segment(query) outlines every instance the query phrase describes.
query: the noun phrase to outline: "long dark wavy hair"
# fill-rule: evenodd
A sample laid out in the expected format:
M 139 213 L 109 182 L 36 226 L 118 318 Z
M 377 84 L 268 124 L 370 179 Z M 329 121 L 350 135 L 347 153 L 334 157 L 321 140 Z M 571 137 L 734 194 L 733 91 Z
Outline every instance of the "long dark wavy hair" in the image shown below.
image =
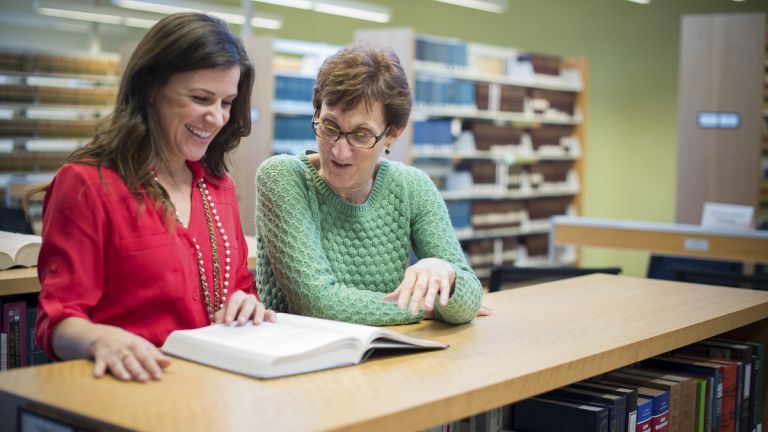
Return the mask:
M 154 25 L 145 35 L 131 56 L 122 75 L 114 111 L 98 125 L 93 140 L 70 155 L 66 161 L 111 168 L 116 171 L 135 198 L 141 202 L 142 185 L 154 203 L 170 202 L 166 191 L 153 179 L 152 166 L 155 161 L 164 161 L 158 121 L 150 103 L 151 96 L 156 89 L 166 84 L 171 75 L 194 70 L 213 68 L 241 67 L 237 95 L 232 104 L 229 119 L 210 144 L 202 160 L 210 176 L 221 177 L 229 171 L 228 153 L 237 147 L 241 138 L 250 134 L 250 98 L 254 77 L 253 67 L 239 38 L 231 32 L 224 21 L 204 14 L 194 13 L 181 13 L 167 16 Z M 167 214 L 171 211 L 169 204 L 165 210 Z

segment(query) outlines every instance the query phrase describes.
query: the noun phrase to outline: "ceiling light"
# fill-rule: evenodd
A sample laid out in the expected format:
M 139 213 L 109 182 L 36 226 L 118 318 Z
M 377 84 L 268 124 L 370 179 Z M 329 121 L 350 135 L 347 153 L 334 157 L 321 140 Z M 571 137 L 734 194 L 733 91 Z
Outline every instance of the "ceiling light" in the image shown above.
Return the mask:
M 650 4 L 650 1 L 652 0 L 627 0 L 634 3 L 643 4 Z
M 147 11 L 151 11 L 156 13 L 167 14 L 183 12 L 200 12 L 215 16 L 232 24 L 241 25 L 245 22 L 245 18 L 239 9 L 218 5 L 214 5 L 200 2 L 172 0 L 151 1 L 143 0 L 112 0 L 113 5 L 123 8 Z M 277 15 L 260 12 L 252 14 L 251 25 L 254 27 L 276 30 L 282 28 L 282 18 Z
M 454 5 L 481 10 L 494 13 L 504 13 L 508 6 L 507 0 L 435 0 L 437 1 Z
M 391 12 L 388 7 L 350 0 L 297 0 L 293 1 L 289 0 L 252 0 L 254 1 L 307 10 L 347 17 L 376 22 L 383 23 L 389 22 L 391 18 Z
M 150 14 L 135 12 L 128 12 L 108 7 L 73 3 L 63 1 L 49 0 L 43 0 L 35 3 L 37 13 L 41 15 L 83 21 L 143 28 L 149 28 L 157 22 L 158 17 Z

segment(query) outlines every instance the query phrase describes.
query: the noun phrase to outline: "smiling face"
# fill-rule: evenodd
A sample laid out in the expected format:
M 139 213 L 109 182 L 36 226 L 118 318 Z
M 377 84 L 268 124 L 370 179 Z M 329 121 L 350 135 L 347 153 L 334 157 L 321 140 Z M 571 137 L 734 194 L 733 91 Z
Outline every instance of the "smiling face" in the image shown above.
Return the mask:
M 392 130 L 389 134 L 384 136 L 373 148 L 367 149 L 354 147 L 349 144 L 345 137 L 341 137 L 335 142 L 317 138 L 317 142 L 319 153 L 319 173 L 333 191 L 347 201 L 353 203 L 363 203 L 366 199 L 371 190 L 380 155 L 385 146 L 391 145 L 400 134 L 401 130 Z M 345 111 L 335 106 L 329 106 L 323 103 L 317 117 L 317 121 L 345 132 L 363 132 L 369 135 L 378 136 L 384 131 L 387 126 L 385 122 L 381 103 L 376 102 L 370 106 L 371 110 L 367 110 L 364 103 L 360 103 L 353 110 Z
M 232 102 L 236 96 L 240 73 L 239 65 L 225 68 L 201 69 L 171 75 L 167 83 L 154 92 L 152 105 L 155 111 L 159 126 L 161 146 L 167 161 L 171 166 L 178 166 L 186 161 L 196 161 L 202 159 L 208 147 L 216 135 L 229 120 Z

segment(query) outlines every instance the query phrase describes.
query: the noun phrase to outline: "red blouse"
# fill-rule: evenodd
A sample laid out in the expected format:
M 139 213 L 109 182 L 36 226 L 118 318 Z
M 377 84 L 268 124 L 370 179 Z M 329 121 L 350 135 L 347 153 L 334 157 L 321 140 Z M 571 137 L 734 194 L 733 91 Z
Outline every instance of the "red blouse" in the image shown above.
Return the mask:
M 37 322 L 37 343 L 54 359 L 51 341 L 54 328 L 63 318 L 82 317 L 92 322 L 117 326 L 139 335 L 160 347 L 172 330 L 202 327 L 209 323 L 200 290 L 198 265 L 193 242 L 194 236 L 202 253 L 209 289 L 213 289 L 212 254 L 208 226 L 197 182 L 203 176 L 230 244 L 230 294 L 237 289 L 256 295 L 253 275 L 247 268 L 247 247 L 240 223 L 234 184 L 231 178 L 213 178 L 205 173 L 200 162 L 187 162 L 194 176 L 189 226 L 185 229 L 177 223 L 169 233 L 161 211 L 149 202 L 146 193 L 140 206 L 114 170 L 101 168 L 102 180 L 96 167 L 79 164 L 67 164 L 61 167 L 46 193 L 43 209 L 43 240 L 38 263 L 38 273 L 41 284 Z M 216 237 L 224 277 L 224 241 L 217 229 Z

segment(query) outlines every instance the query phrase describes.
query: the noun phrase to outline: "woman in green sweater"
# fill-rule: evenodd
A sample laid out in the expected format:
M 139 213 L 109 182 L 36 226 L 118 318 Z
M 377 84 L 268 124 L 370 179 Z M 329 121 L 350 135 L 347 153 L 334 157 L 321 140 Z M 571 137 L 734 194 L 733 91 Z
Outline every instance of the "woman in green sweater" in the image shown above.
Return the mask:
M 362 46 L 352 46 L 343 49 L 325 61 L 318 73 L 313 99 L 315 114 L 311 125 L 317 137 L 318 153 L 309 151 L 299 156 L 274 156 L 263 163 L 256 174 L 257 204 L 256 217 L 258 254 L 257 283 L 260 298 L 269 309 L 368 325 L 392 325 L 416 322 L 423 318 L 433 318 L 456 324 L 470 322 L 480 311 L 483 292 L 479 281 L 467 263 L 455 235 L 443 200 L 429 177 L 415 168 L 380 158 L 382 151 L 387 154 L 407 125 L 412 103 L 406 75 L 395 55 L 388 51 Z M 419 260 L 409 266 L 411 248 Z

